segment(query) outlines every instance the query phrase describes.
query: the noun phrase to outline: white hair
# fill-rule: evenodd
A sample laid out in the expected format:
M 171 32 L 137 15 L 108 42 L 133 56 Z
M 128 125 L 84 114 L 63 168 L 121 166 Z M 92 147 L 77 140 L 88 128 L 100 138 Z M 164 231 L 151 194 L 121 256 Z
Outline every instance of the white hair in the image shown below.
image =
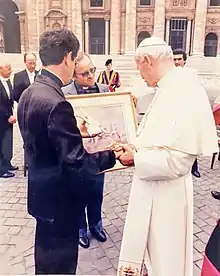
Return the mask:
M 153 36 L 143 40 L 139 45 L 136 51 L 136 53 L 135 57 L 138 58 L 145 56 L 149 56 L 148 55 L 156 59 L 158 59 L 166 57 L 168 59 L 172 59 L 173 61 L 173 55 L 172 48 L 162 39 L 158 37 L 154 36 Z

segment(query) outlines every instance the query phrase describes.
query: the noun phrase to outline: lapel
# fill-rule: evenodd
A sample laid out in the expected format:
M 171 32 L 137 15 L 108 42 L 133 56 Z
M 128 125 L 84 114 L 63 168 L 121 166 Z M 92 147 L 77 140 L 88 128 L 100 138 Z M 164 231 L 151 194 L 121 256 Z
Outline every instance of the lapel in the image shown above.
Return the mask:
M 30 81 L 26 70 L 24 70 L 24 81 L 27 87 L 30 85 Z
M 4 96 L 5 100 L 7 100 L 12 106 L 14 101 L 13 96 L 13 89 L 10 81 L 10 85 L 11 87 L 9 88 L 10 94 L 10 98 L 9 98 L 6 90 L 1 80 L 0 81 L 0 86 L 3 93 L 3 98 Z
M 56 90 L 57 93 L 65 99 L 64 93 L 62 91 L 59 85 L 49 77 L 39 74 L 36 77 L 36 82 L 38 82 L 51 87 Z

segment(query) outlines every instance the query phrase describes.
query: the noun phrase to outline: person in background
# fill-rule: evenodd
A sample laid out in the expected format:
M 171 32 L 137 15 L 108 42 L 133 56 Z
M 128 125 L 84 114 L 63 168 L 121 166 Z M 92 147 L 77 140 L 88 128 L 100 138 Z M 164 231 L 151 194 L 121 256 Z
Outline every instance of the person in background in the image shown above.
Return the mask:
M 121 86 L 119 73 L 113 70 L 112 67 L 112 59 L 108 59 L 105 64 L 106 68 L 106 70 L 100 72 L 99 76 L 97 80 L 98 83 L 105 84 L 109 86 L 109 90 L 112 92 L 113 92 L 118 88 Z
M 186 53 L 182 50 L 180 49 L 176 49 L 173 51 L 174 59 L 174 63 L 176 67 L 180 67 L 178 66 L 184 67 L 186 63 L 187 57 Z M 201 176 L 198 168 L 198 162 L 196 158 L 193 164 L 192 169 L 191 171 L 194 176 L 198 178 L 202 177 Z
M 18 102 L 24 90 L 29 87 L 29 85 L 33 83 L 38 72 L 36 69 L 36 61 L 37 59 L 35 54 L 33 53 L 25 53 L 24 56 L 24 62 L 26 67 L 27 68 L 19 72 L 14 75 L 14 99 L 17 103 Z
M 18 171 L 18 167 L 11 165 L 11 161 L 13 154 L 13 126 L 16 122 L 16 118 L 13 114 L 14 101 L 13 96 L 13 90 L 10 78 L 12 70 L 10 64 L 4 64 L 0 66 L 0 178 L 6 178 L 13 177 L 16 175 L 10 171 Z
M 75 66 L 75 61 L 79 48 L 79 41 L 71 31 L 65 28 L 60 30 L 52 30 L 44 32 L 40 37 L 39 54 L 43 66 L 41 73 L 37 75 L 35 82 L 26 89 L 22 94 L 18 104 L 18 121 L 26 152 L 28 164 L 28 211 L 36 220 L 35 245 L 35 274 L 76 274 L 78 255 L 79 227 L 82 214 L 86 204 L 89 189 L 87 180 L 90 176 L 101 172 L 114 166 L 117 158 L 121 155 L 121 150 L 107 150 L 90 154 L 84 149 L 82 139 L 71 104 L 65 98 L 61 87 L 71 81 Z
M 79 237 L 79 244 L 84 248 L 89 248 L 90 244 L 87 232 L 87 228 L 89 228 L 91 233 L 97 240 L 101 242 L 106 242 L 107 238 L 103 228 L 102 221 L 102 204 L 103 200 L 104 178 L 104 174 L 97 175 L 92 175 L 88 180 L 87 186 L 89 187 L 89 195 L 87 205 L 82 215 L 80 224 Z M 68 85 L 62 88 L 64 95 L 75 95 L 97 93 L 102 93 L 109 92 L 108 86 L 106 84 L 102 84 L 95 82 L 95 74 L 96 68 L 93 63 L 91 59 L 87 54 L 83 53 L 79 53 L 76 60 L 76 66 L 74 72 L 74 80 Z M 86 225 L 88 220 L 88 226 Z M 86 212 L 87 214 L 87 220 L 86 217 Z

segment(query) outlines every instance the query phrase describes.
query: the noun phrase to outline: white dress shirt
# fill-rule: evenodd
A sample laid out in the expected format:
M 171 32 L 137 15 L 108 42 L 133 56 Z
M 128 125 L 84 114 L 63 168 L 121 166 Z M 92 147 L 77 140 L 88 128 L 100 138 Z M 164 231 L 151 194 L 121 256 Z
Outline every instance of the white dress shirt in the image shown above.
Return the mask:
M 30 72 L 30 71 L 26 69 L 26 71 L 28 75 L 30 82 L 31 85 L 34 81 L 35 77 L 35 70 L 34 72 Z
M 2 77 L 0 77 L 0 79 L 7 93 L 9 100 L 10 98 L 10 92 L 9 87 L 7 81 L 10 80 Z

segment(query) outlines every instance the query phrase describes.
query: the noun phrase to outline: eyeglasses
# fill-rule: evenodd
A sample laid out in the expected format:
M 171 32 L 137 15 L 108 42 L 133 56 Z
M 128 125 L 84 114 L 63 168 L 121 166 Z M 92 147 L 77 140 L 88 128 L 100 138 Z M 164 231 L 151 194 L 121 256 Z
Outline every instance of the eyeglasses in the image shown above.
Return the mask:
M 75 73 L 76 75 L 80 75 L 84 78 L 88 78 L 91 74 L 94 75 L 96 71 L 96 67 L 92 67 L 94 68 L 90 68 L 88 71 L 81 73 Z

